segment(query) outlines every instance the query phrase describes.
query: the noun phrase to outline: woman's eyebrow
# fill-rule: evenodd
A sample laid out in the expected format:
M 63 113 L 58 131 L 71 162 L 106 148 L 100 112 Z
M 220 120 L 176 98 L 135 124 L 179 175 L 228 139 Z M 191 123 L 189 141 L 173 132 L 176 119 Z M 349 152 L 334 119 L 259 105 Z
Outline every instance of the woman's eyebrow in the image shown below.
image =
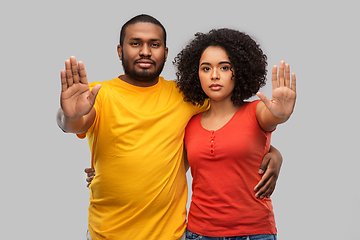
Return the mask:
M 231 65 L 231 63 L 227 61 L 222 61 L 218 63 L 221 64 L 227 64 Z
M 231 63 L 227 61 L 222 61 L 218 63 L 219 65 L 223 64 L 227 64 L 231 65 Z M 205 65 L 212 65 L 208 62 L 204 62 L 200 64 L 200 66 Z

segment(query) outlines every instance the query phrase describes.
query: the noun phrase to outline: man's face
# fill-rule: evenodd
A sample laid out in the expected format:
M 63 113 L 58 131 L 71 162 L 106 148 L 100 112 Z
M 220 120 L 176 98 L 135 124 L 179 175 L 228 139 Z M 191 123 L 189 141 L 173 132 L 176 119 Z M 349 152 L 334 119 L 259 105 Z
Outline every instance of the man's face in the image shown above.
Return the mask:
M 168 50 L 165 46 L 164 41 L 163 31 L 161 27 L 152 23 L 144 22 L 140 22 L 128 26 L 125 31 L 123 47 L 118 46 L 118 53 L 124 69 L 125 75 L 125 81 L 131 84 L 139 86 L 150 86 L 156 84 L 159 76 L 162 71 L 167 56 Z

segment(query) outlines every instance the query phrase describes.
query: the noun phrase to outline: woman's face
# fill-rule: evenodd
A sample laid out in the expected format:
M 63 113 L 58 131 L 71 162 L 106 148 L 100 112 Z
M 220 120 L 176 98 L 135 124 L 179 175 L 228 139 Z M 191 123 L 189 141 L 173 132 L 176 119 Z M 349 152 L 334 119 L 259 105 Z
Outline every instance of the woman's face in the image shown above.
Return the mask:
M 231 63 L 226 52 L 222 47 L 216 46 L 208 46 L 203 53 L 200 59 L 199 66 L 199 76 L 202 88 L 205 93 L 211 100 L 216 101 L 231 100 L 232 92 L 235 86 L 235 83 L 233 79 L 233 73 L 231 69 Z

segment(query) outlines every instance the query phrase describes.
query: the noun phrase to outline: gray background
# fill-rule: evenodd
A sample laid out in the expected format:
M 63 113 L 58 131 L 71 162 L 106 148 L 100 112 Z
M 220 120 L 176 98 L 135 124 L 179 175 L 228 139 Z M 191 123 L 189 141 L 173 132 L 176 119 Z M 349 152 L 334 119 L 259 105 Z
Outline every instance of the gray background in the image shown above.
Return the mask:
M 59 73 L 64 67 L 64 61 L 73 55 L 84 62 L 90 81 L 111 79 L 122 73 L 122 68 L 116 52 L 119 30 L 123 23 L 135 15 L 145 13 L 153 15 L 163 23 L 168 33 L 169 58 L 162 75 L 167 79 L 174 79 L 174 70 L 171 62 L 180 49 L 199 31 L 205 32 L 213 28 L 228 27 L 247 32 L 259 42 L 268 57 L 269 68 L 283 60 L 289 63 L 298 80 L 298 96 L 295 112 L 289 121 L 277 129 L 273 136 L 272 144 L 282 152 L 284 161 L 277 187 L 273 195 L 274 208 L 280 240 L 315 239 L 360 239 L 359 226 L 360 211 L 359 202 L 360 193 L 358 172 L 359 162 L 358 94 L 359 86 L 359 12 L 355 1 L 201 1 L 127 1 L 101 1 L 36 1 L 1 2 L 0 11 L 1 37 L 0 51 L 1 61 L 1 148 L 0 201 L 1 239 L 84 239 L 87 223 L 87 212 L 89 193 L 85 181 L 84 168 L 90 166 L 90 156 L 86 140 L 80 140 L 70 134 L 63 134 L 55 123 L 55 116 L 59 105 L 60 83 Z M 270 82 L 262 91 L 271 98 L 271 87 Z

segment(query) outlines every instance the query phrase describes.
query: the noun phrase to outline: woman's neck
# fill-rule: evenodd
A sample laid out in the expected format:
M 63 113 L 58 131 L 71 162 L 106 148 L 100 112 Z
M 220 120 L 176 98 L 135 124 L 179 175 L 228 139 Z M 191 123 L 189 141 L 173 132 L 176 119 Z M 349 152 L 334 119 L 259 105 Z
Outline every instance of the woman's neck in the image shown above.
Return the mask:
M 231 100 L 223 101 L 220 102 L 216 101 L 210 100 L 210 107 L 208 111 L 207 112 L 208 115 L 217 116 L 222 116 L 230 114 L 234 114 L 240 107 L 243 104 L 239 105 L 234 105 L 232 101 Z
M 201 123 L 203 127 L 204 128 L 208 130 L 217 130 L 223 127 L 233 116 L 240 107 L 242 105 L 234 105 L 232 101 L 218 102 L 210 100 L 210 109 L 202 114 L 201 119 Z

